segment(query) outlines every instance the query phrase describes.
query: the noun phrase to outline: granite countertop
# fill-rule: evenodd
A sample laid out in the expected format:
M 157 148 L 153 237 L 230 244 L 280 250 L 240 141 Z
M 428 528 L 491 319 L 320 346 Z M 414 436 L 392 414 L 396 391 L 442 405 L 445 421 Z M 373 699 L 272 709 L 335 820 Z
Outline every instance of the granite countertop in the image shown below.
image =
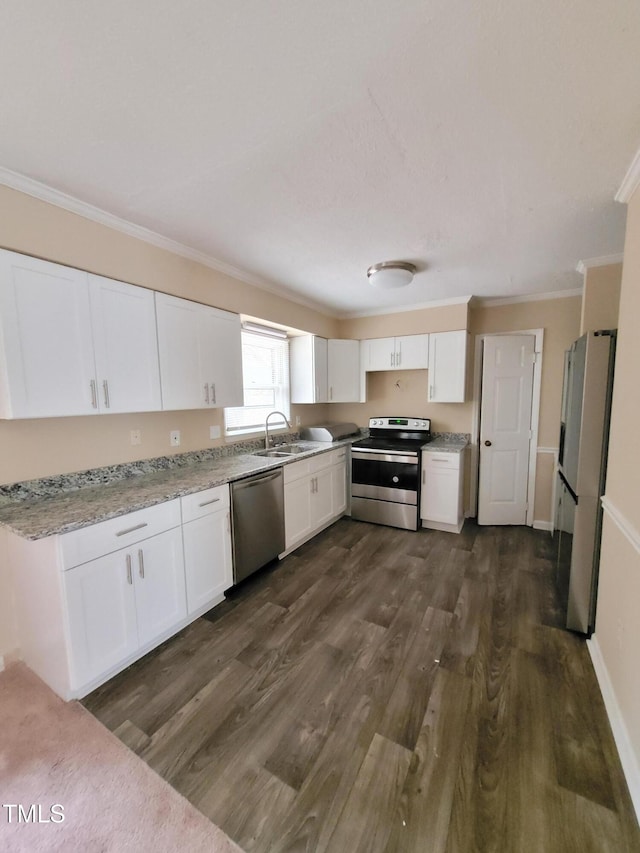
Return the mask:
M 0 524 L 26 539 L 33 540 L 68 532 L 186 495 L 231 482 L 350 444 L 361 436 L 331 443 L 306 441 L 297 441 L 305 450 L 288 458 L 272 458 L 251 455 L 251 451 L 232 455 L 195 461 L 191 464 L 143 473 L 110 482 L 68 490 L 59 489 L 55 495 L 17 500 L 4 497 L 0 503 Z
M 468 438 L 451 438 L 438 437 L 424 446 L 422 449 L 431 452 L 462 453 L 469 444 Z

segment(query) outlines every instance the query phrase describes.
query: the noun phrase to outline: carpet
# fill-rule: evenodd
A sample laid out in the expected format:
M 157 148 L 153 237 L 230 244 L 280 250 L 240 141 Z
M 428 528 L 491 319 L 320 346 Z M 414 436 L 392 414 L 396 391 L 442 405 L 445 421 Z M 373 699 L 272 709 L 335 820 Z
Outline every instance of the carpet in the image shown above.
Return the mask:
M 139 759 L 77 702 L 64 703 L 23 664 L 17 663 L 0 674 L 0 849 L 5 853 L 33 853 L 37 851 L 82 851 L 88 853 L 119 853 L 125 851 L 164 853 L 179 851 L 186 853 L 241 853 L 240 848 Z

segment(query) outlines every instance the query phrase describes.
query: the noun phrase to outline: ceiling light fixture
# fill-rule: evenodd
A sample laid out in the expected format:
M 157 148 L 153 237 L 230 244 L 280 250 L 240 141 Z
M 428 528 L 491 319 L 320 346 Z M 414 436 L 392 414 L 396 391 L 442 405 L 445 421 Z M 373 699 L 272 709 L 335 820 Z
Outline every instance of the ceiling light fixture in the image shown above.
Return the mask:
M 367 272 L 369 283 L 376 287 L 383 289 L 395 289 L 409 285 L 412 281 L 417 269 L 415 265 L 411 263 L 403 261 L 389 261 L 380 263 L 370 266 Z

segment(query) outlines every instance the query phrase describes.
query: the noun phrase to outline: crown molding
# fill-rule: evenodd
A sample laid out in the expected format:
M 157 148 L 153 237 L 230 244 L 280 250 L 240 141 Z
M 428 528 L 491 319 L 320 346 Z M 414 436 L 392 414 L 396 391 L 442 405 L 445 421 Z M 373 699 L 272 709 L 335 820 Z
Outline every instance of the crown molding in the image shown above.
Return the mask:
M 624 262 L 623 261 L 623 253 L 619 253 L 617 254 L 609 255 L 586 259 L 579 261 L 576 267 L 576 271 L 581 274 L 584 275 L 588 269 L 600 267 Z
M 277 296 L 319 312 L 326 316 L 335 317 L 335 313 L 329 306 L 301 296 L 293 291 L 275 284 L 217 259 L 207 254 L 158 233 L 117 216 L 68 194 L 33 179 L 0 166 L 0 184 L 119 232 L 195 262 Z
M 405 313 L 424 309 L 442 307 L 460 304 L 469 304 L 473 298 L 473 295 L 453 298 L 398 306 L 389 306 L 381 308 L 372 308 L 357 312 L 349 312 L 334 314 L 339 319 L 356 319 L 389 314 Z
M 497 306 L 541 301 L 581 296 L 583 292 L 583 287 L 572 289 L 542 293 L 535 293 L 526 295 L 500 298 L 477 298 L 476 302 L 479 307 L 497 307 Z
M 628 203 L 640 184 L 640 150 L 639 148 L 614 198 L 617 201 L 621 203 Z

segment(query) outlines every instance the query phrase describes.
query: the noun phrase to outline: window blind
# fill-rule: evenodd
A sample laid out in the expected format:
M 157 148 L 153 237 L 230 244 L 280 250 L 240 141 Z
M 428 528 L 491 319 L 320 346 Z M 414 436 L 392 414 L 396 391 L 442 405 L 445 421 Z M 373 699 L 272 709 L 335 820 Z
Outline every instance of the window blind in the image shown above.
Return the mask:
M 290 411 L 289 370 L 289 353 L 288 340 L 277 338 L 251 331 L 242 330 L 242 340 L 244 407 L 225 408 L 225 434 L 232 434 L 263 430 L 267 415 L 274 410 L 282 411 L 289 419 Z M 287 426 L 283 419 L 274 417 L 270 421 L 270 426 Z

